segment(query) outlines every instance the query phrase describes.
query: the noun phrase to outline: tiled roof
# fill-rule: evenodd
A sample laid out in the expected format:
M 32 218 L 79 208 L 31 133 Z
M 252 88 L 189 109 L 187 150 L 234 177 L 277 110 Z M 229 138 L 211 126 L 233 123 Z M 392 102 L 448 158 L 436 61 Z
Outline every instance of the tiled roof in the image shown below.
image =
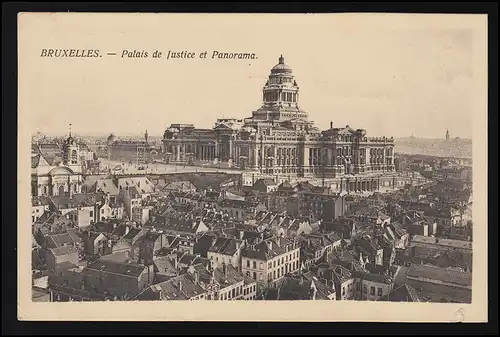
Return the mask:
M 335 280 L 341 284 L 353 278 L 353 276 L 351 272 L 346 268 L 340 265 L 334 265 L 332 269 L 333 271 L 333 275 Z
M 240 200 L 232 200 L 226 199 L 222 201 L 221 200 L 220 207 L 225 208 L 233 208 L 246 209 L 257 206 L 256 205 L 256 204 L 252 202 Z
M 46 206 L 50 205 L 50 201 L 49 197 L 45 196 L 33 196 L 31 200 L 32 204 L 32 206 Z
M 47 242 L 48 248 L 56 248 L 72 244 L 74 243 L 73 238 L 66 232 L 64 233 L 56 234 L 47 236 L 46 240 Z
M 240 282 L 244 281 L 244 279 L 243 275 L 236 270 L 232 265 L 228 265 L 224 268 L 227 268 L 225 274 L 222 268 L 215 268 L 213 275 L 215 279 L 219 284 L 222 288 L 234 285 Z
M 472 250 L 472 242 L 468 241 L 448 239 L 442 238 L 428 237 L 420 235 L 414 235 L 411 240 L 412 243 L 417 244 L 425 244 L 430 245 L 441 246 L 444 248 L 448 247 L 449 249 L 454 248 Z
M 327 281 L 325 280 L 319 280 L 312 272 L 308 272 L 304 274 L 305 278 L 310 281 L 313 282 L 317 290 L 316 299 L 325 299 L 325 300 L 329 299 L 328 296 L 335 294 L 335 290 L 331 287 L 330 287 L 323 281 Z
M 408 277 L 424 278 L 442 281 L 470 287 L 472 286 L 472 274 L 469 272 L 463 272 L 458 270 L 445 268 L 440 268 L 435 266 L 429 265 L 419 265 L 413 264 L 408 268 L 407 273 Z
M 134 277 L 139 277 L 143 272 L 146 266 L 130 263 L 121 263 L 113 261 L 100 259 L 89 265 L 84 269 L 90 270 L 94 270 L 99 271 L 103 273 L 110 273 L 117 274 Z
M 261 260 L 268 260 L 283 254 L 286 252 L 286 246 L 289 246 L 292 250 L 292 242 L 284 238 L 276 237 L 272 237 L 254 245 L 247 245 L 247 247 L 242 250 L 242 256 L 245 257 Z
M 208 251 L 217 253 L 225 255 L 233 256 L 237 251 L 237 246 L 242 244 L 242 241 L 234 238 L 219 237 L 215 242 L 209 249 Z
M 403 302 L 427 302 L 427 300 L 416 290 L 408 284 L 403 284 L 392 291 L 388 294 L 380 298 L 379 301 Z
M 58 256 L 66 255 L 79 252 L 76 250 L 78 249 L 73 246 L 60 246 L 62 247 L 54 248 L 50 249 L 53 255 Z
M 75 208 L 80 207 L 95 206 L 97 203 L 105 201 L 103 195 L 98 193 L 83 193 L 81 194 L 73 194 L 72 197 L 60 195 L 56 196 L 51 196 L 50 198 L 52 202 L 57 208 L 62 209 Z
M 173 278 L 167 281 L 163 282 L 150 286 L 150 290 L 155 293 L 159 293 L 159 300 L 187 300 L 205 293 L 205 292 L 200 286 L 196 284 L 193 278 L 190 274 L 184 274 Z
M 117 196 L 119 193 L 119 189 L 115 184 L 113 180 L 114 179 L 100 179 L 95 182 L 94 187 L 95 191 L 97 192 L 101 191 L 106 194 L 107 193 L 112 196 Z

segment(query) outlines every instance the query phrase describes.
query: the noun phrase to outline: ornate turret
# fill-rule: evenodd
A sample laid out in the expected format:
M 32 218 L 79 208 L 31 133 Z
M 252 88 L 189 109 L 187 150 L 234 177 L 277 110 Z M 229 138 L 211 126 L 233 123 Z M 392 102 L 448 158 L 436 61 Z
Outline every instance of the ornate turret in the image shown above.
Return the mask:
M 71 127 L 71 123 L 70 125 L 69 132 L 69 136 L 65 141 L 63 145 L 63 164 L 69 166 L 76 165 L 80 165 L 79 150 L 79 148 L 75 138 L 72 136 Z
M 292 73 L 292 69 L 286 64 L 283 55 L 280 55 L 278 62 L 271 70 L 267 81 L 263 89 L 263 106 L 258 110 L 254 112 L 255 119 L 260 120 L 284 121 L 291 119 L 308 119 L 308 114 L 300 109 L 298 104 L 299 88 Z

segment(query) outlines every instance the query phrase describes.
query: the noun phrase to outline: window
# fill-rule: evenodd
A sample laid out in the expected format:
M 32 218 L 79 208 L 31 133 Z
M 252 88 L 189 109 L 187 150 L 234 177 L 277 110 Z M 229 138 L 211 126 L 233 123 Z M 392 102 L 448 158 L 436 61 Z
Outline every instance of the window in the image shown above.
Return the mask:
M 367 287 L 365 284 L 363 287 L 363 292 L 366 293 L 367 293 Z
M 273 266 L 275 269 L 276 265 L 276 261 L 277 260 L 273 261 Z
M 270 261 L 268 264 L 268 268 L 271 268 L 272 267 L 272 263 Z
M 246 260 L 247 264 L 247 267 L 250 268 L 250 260 Z
M 260 262 L 260 268 L 261 270 L 264 269 L 264 265 L 263 262 Z
M 342 295 L 345 295 L 345 287 L 342 287 Z
M 257 269 L 257 265 L 256 261 L 253 261 L 253 269 Z
M 90 217 L 93 218 L 94 214 L 93 215 L 93 211 L 90 211 Z
M 257 280 L 257 273 L 255 272 L 253 272 L 253 279 Z
M 378 296 L 382 296 L 383 290 L 383 289 L 379 287 L 378 290 Z
M 370 288 L 370 295 L 375 295 L 375 288 L 376 287 L 372 286 Z

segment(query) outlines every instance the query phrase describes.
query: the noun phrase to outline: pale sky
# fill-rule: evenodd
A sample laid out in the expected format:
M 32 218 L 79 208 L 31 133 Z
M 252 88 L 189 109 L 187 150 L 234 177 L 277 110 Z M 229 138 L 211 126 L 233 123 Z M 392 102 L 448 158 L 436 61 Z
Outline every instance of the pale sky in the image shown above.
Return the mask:
M 159 136 L 172 123 L 192 123 L 201 128 L 212 128 L 217 118 L 246 118 L 261 106 L 262 89 L 272 68 L 282 53 L 300 87 L 300 105 L 320 129 L 327 129 L 331 120 L 335 125 L 366 129 L 369 136 L 378 136 L 442 138 L 448 128 L 453 137 L 472 138 L 474 80 L 478 65 L 474 61 L 474 33 L 459 19 L 442 26 L 440 16 L 419 16 L 279 15 L 189 15 L 96 14 L 92 15 L 68 14 L 42 17 L 20 26 L 20 107 L 29 113 L 30 130 L 59 135 L 67 133 L 69 122 L 76 134 L 140 134 L 147 129 L 150 135 Z M 121 59 L 120 54 L 123 49 L 152 52 L 156 49 L 166 53 L 170 50 L 177 51 L 208 52 L 208 59 L 180 60 L 152 59 Z M 51 59 L 38 57 L 42 48 L 100 49 L 101 53 L 117 52 L 118 56 L 105 56 L 95 59 Z M 224 52 L 251 52 L 259 57 L 255 60 L 222 60 L 210 58 L 213 50 Z

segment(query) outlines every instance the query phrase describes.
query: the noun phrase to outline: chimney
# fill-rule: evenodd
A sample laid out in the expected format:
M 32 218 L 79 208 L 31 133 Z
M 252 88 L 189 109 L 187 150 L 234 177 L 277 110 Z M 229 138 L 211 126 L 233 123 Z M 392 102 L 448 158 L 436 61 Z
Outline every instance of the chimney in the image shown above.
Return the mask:
M 242 240 L 244 236 L 244 231 L 242 230 L 239 231 L 239 236 L 240 240 Z
M 129 226 L 126 226 L 125 231 L 125 235 L 127 235 L 128 234 L 130 230 Z
M 333 121 L 331 121 L 330 124 L 330 129 L 333 129 Z
M 182 291 L 182 283 L 179 279 L 179 283 L 178 286 L 180 291 Z
M 175 269 L 178 269 L 178 258 L 177 253 L 174 253 L 174 265 Z

